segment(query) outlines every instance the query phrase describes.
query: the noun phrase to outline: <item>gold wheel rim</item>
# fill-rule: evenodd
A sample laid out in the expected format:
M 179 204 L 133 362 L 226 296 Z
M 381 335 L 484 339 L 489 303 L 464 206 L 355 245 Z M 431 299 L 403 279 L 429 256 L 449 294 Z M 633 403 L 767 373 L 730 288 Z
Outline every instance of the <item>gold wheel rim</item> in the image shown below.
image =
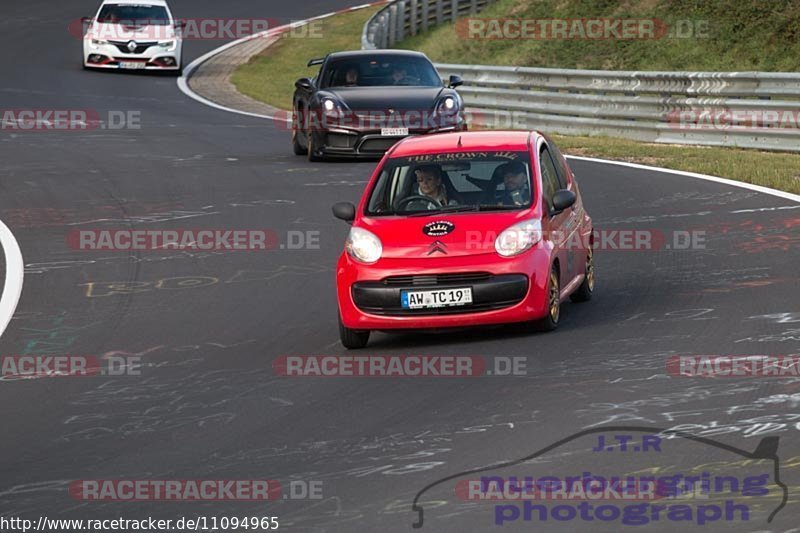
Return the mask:
M 555 272 L 551 272 L 550 279 L 549 304 L 549 309 L 550 317 L 553 322 L 558 322 L 560 312 L 560 308 L 558 278 Z
M 587 285 L 590 291 L 593 291 L 595 283 L 595 276 L 593 262 L 593 250 L 589 249 L 587 257 L 586 269 L 586 273 Z

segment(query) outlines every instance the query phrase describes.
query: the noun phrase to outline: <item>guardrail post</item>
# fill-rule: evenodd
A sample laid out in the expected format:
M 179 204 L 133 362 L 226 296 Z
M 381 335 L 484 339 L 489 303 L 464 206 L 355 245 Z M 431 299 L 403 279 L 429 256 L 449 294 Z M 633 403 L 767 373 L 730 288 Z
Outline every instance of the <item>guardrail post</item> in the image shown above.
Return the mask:
M 421 0 L 421 27 L 423 32 L 427 31 L 429 26 L 429 18 L 430 14 L 429 10 L 430 6 L 430 0 Z
M 417 27 L 418 5 L 418 0 L 410 0 L 409 15 L 409 24 L 410 34 L 413 36 L 417 35 Z
M 397 25 L 396 20 L 397 12 L 397 8 L 396 4 L 392 4 L 389 9 L 389 16 L 386 25 L 388 28 L 388 36 L 386 48 L 392 47 L 396 40 L 396 31 Z
M 459 5 L 459 0 L 451 0 L 451 19 L 449 20 L 454 21 L 458 17 Z
M 397 7 L 397 16 L 396 37 L 396 41 L 399 41 L 403 39 L 405 35 L 405 18 L 407 13 L 405 0 L 396 3 Z
M 470 14 L 476 14 L 478 11 L 478 0 L 471 0 L 471 3 Z
M 439 25 L 443 23 L 443 0 L 435 0 L 436 14 L 436 24 Z

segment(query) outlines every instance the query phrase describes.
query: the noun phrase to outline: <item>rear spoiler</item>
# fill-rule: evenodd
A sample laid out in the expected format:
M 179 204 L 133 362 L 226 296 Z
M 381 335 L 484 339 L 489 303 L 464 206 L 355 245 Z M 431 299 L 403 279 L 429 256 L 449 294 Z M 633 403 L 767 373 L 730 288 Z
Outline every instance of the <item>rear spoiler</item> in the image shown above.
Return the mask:
M 322 64 L 325 60 L 325 58 L 315 58 L 317 59 L 312 59 L 308 61 L 307 66 L 308 67 L 309 67 Z

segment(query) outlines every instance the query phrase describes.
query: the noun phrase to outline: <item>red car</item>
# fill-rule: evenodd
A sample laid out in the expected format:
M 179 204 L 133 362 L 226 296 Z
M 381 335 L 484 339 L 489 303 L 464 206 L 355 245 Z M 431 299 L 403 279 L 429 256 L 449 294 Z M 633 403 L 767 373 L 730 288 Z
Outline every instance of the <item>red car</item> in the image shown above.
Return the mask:
M 542 133 L 519 131 L 483 131 L 406 138 L 393 146 L 379 163 L 357 208 L 351 203 L 337 203 L 333 208 L 334 216 L 353 224 L 337 266 L 337 282 L 340 338 L 346 348 L 366 347 L 371 330 L 430 329 L 521 322 L 530 322 L 542 330 L 556 329 L 560 316 L 560 303 L 570 296 L 574 302 L 590 300 L 594 286 L 592 243 L 592 220 L 584 208 L 575 177 L 556 145 Z

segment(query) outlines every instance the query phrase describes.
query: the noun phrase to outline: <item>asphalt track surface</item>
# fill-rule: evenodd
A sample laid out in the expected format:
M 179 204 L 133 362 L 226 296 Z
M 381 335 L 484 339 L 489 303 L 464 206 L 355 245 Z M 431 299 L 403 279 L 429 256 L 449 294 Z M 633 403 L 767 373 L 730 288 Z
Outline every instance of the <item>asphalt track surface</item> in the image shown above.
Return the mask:
M 779 437 L 780 476 L 789 489 L 789 504 L 767 525 L 766 515 L 780 503 L 780 489 L 753 504 L 750 522 L 651 522 L 645 530 L 783 531 L 800 523 L 796 491 L 800 483 L 800 382 L 796 379 L 687 379 L 666 377 L 664 360 L 672 354 L 788 354 L 800 352 L 798 205 L 785 199 L 679 176 L 588 162 L 573 161 L 587 207 L 600 229 L 705 230 L 706 249 L 597 253 L 597 297 L 587 304 L 564 304 L 561 328 L 553 334 L 530 334 L 511 328 L 428 334 L 375 335 L 365 353 L 525 357 L 527 376 L 455 379 L 283 378 L 274 375 L 270 363 L 280 355 L 345 354 L 337 335 L 333 268 L 348 228 L 330 216 L 331 203 L 357 200 L 375 163 L 311 164 L 291 154 L 288 133 L 270 122 L 210 109 L 180 94 L 173 78 L 81 71 L 79 42 L 66 32 L 69 21 L 94 12 L 95 1 L 5 1 L 0 9 L 0 99 L 3 108 L 124 110 L 141 112 L 141 128 L 115 131 L 0 133 L 0 218 L 14 231 L 26 261 L 25 285 L 17 313 L 0 341 L 1 354 L 141 355 L 145 365 L 140 376 L 11 380 L 0 382 L 0 514 L 28 518 L 174 518 L 182 516 L 279 516 L 282 530 L 317 532 L 388 532 L 412 530 L 411 501 L 424 486 L 458 472 L 521 458 L 579 431 L 612 425 L 679 429 L 751 452 L 763 437 Z M 319 231 L 320 249 L 225 253 L 142 252 L 135 255 L 73 251 L 64 240 L 73 228 L 153 228 L 269 228 L 284 236 L 287 231 Z M 78 479 L 262 479 L 322 481 L 323 499 L 273 502 L 86 502 L 69 497 L 66 486 Z M 663 442 L 663 453 L 589 452 L 597 436 L 585 436 L 581 446 L 564 445 L 527 464 L 494 471 L 497 475 L 623 473 L 635 466 L 671 473 L 730 467 L 730 451 L 680 438 Z M 616 522 L 511 522 L 495 527 L 492 504 L 459 502 L 450 480 L 426 492 L 424 531 L 619 531 Z M 268 17 L 298 19 L 353 5 L 342 1 L 282 2 L 174 0 L 173 11 L 180 17 Z M 222 43 L 192 41 L 185 46 L 185 63 Z M 110 282 L 136 283 L 136 293 L 112 293 Z

